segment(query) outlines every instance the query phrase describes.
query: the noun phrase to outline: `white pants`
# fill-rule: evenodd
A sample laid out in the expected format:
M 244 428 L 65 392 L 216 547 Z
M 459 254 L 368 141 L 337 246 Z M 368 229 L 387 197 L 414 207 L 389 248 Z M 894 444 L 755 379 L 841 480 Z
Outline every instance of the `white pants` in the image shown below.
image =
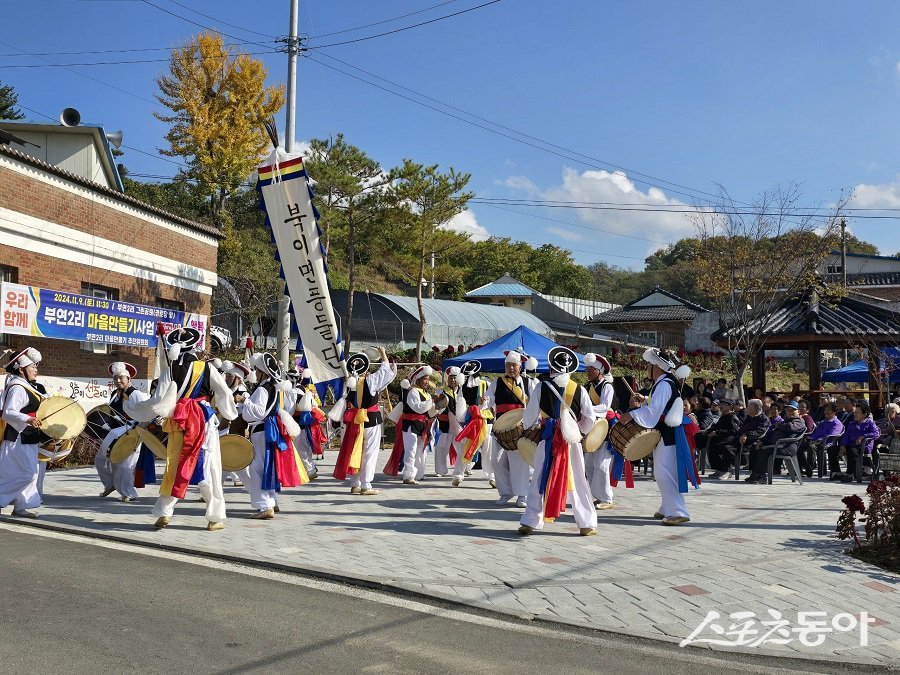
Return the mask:
M 111 463 L 108 456 L 109 451 L 115 441 L 128 431 L 128 427 L 120 427 L 110 431 L 104 439 L 95 456 L 94 464 L 104 489 L 115 489 L 123 497 L 138 498 L 138 493 L 134 486 L 134 474 L 136 465 L 139 458 L 142 445 L 138 444 L 136 450 L 124 460 L 116 464 Z
M 48 462 L 44 462 L 38 461 L 38 472 L 36 485 L 38 493 L 42 501 L 44 495 L 44 481 L 48 465 Z
M 314 477 L 319 472 L 313 459 L 314 453 L 308 437 L 306 429 L 301 428 L 300 434 L 293 440 L 296 449 L 300 457 L 306 471 L 310 478 Z
M 265 464 L 265 431 L 259 431 L 252 434 L 250 438 L 254 449 L 254 457 L 248 468 L 249 472 L 249 480 L 246 486 L 250 495 L 251 507 L 255 510 L 260 511 L 274 508 L 278 503 L 276 490 L 262 490 L 262 483 Z
M 0 509 L 12 503 L 14 511 L 19 511 L 40 506 L 41 498 L 38 489 L 38 444 L 21 445 L 18 441 L 3 441 L 0 445 Z
M 686 505 L 684 494 L 678 491 L 676 445 L 666 446 L 661 439 L 653 453 L 653 472 L 655 481 L 660 493 L 661 503 L 658 512 L 668 517 L 690 517 Z
M 197 485 L 206 504 L 205 518 L 210 522 L 224 522 L 226 518 L 226 510 L 222 480 L 222 472 L 220 448 L 216 417 L 214 415 L 208 422 L 202 448 L 204 457 L 203 468 L 204 480 Z M 160 495 L 153 507 L 152 514 L 155 518 L 163 517 L 172 517 L 176 505 L 179 500 L 177 497 Z
M 404 447 L 404 466 L 402 474 L 402 480 L 421 480 L 425 474 L 425 445 L 421 435 L 410 431 L 402 431 Z
M 488 425 L 486 438 L 477 452 L 481 454 L 482 470 L 487 479 L 493 479 L 494 474 L 490 458 L 492 438 L 491 433 L 492 425 Z M 471 469 L 473 463 L 464 461 L 462 456 L 465 445 L 465 441 L 457 445 L 457 461 L 453 473 L 454 478 L 458 478 L 460 482 L 464 480 L 466 471 Z
M 382 434 L 382 424 L 362 429 L 364 433 L 363 440 L 362 455 L 360 468 L 357 473 L 349 476 L 351 487 L 359 487 L 364 490 L 372 488 L 372 483 L 375 474 L 379 456 Z
M 457 457 L 456 458 L 455 469 L 459 469 L 461 465 L 461 450 L 462 444 L 456 443 L 453 432 L 449 431 L 447 432 L 442 432 L 434 450 L 434 463 L 435 473 L 441 475 L 447 475 L 450 471 L 449 465 L 450 453 L 451 448 L 455 449 Z M 456 470 L 454 470 L 454 475 L 456 474 Z
M 592 495 L 594 499 L 611 504 L 614 500 L 612 487 L 610 483 L 610 475 L 612 471 L 613 455 L 605 441 L 599 449 L 594 452 L 584 454 L 586 473 Z
M 597 528 L 597 515 L 585 474 L 583 455 L 580 443 L 569 444 L 569 458 L 573 481 L 574 490 L 567 493 L 567 503 L 572 505 L 576 524 L 580 528 Z M 529 488 L 526 510 L 521 519 L 520 523 L 538 530 L 542 529 L 544 524 L 544 506 L 543 497 L 540 493 L 540 468 L 538 468 Z M 537 447 L 535 455 L 535 467 L 542 467 L 545 456 L 545 441 L 541 441 Z
M 498 491 L 501 497 L 526 499 L 533 470 L 521 457 L 518 452 L 509 452 L 493 439 L 492 448 L 492 458 L 491 462 Z

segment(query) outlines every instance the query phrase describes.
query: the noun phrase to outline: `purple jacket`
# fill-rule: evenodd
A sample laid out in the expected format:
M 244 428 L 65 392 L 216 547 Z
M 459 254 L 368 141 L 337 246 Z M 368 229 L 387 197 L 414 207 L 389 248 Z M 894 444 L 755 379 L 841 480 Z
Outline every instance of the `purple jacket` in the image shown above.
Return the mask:
M 830 436 L 836 436 L 844 434 L 844 426 L 836 416 L 830 420 L 824 419 L 819 422 L 815 429 L 809 437 L 810 441 L 824 440 Z
M 876 423 L 869 417 L 859 423 L 854 419 L 847 424 L 845 431 L 841 439 L 841 445 L 848 447 L 855 446 L 858 439 L 864 438 L 863 445 L 866 454 L 870 454 L 872 451 L 874 440 L 880 436 L 880 431 Z

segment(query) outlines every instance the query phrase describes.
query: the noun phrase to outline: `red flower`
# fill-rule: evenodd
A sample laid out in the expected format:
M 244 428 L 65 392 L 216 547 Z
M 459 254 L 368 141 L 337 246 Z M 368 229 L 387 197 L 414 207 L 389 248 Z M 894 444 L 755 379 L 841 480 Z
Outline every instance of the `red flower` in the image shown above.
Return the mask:
M 457 347 L 457 351 L 460 352 L 464 352 L 465 350 L 465 349 L 464 345 L 458 345 Z
M 865 513 L 866 508 L 863 499 L 857 495 L 851 495 L 843 497 L 842 501 L 851 513 Z
M 435 345 L 432 347 L 432 351 L 436 353 L 440 352 L 440 350 L 439 346 Z

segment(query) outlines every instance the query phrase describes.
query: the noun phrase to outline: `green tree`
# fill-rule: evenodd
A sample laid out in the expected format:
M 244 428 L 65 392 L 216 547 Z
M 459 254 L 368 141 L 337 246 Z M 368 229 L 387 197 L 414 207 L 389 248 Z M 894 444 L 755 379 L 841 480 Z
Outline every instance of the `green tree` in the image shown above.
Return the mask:
M 344 334 L 345 348 L 349 351 L 355 291 L 357 287 L 357 265 L 369 262 L 376 255 L 380 240 L 376 233 L 380 226 L 379 217 L 388 206 L 382 190 L 390 181 L 390 176 L 379 167 L 378 163 L 357 147 L 347 143 L 341 133 L 331 139 L 313 139 L 305 166 L 316 186 L 316 205 L 320 214 L 329 255 L 333 251 L 331 237 L 336 233 L 341 235 L 343 259 L 346 266 L 348 291 L 347 312 L 344 318 Z M 365 246 L 359 246 L 360 241 L 365 241 Z
M 393 171 L 390 197 L 399 227 L 395 231 L 402 239 L 400 258 L 409 262 L 408 271 L 416 270 L 414 278 L 420 323 L 416 351 L 417 355 L 421 353 L 426 321 L 423 302 L 423 287 L 429 280 L 424 273 L 433 255 L 441 255 L 461 246 L 469 238 L 443 228 L 455 216 L 465 210 L 467 203 L 474 193 L 464 191 L 472 175 L 460 173 L 451 167 L 447 173 L 439 173 L 437 165 L 427 167 L 407 159 L 402 166 Z
M 171 114 L 153 113 L 156 118 L 171 125 L 166 135 L 170 149 L 160 151 L 165 155 L 184 158 L 188 168 L 181 172 L 185 177 L 196 180 L 198 187 L 207 198 L 212 221 L 222 228 L 228 217 L 225 207 L 226 199 L 237 192 L 256 167 L 270 142 L 263 124 L 284 105 L 284 86 L 265 87 L 267 72 L 262 62 L 245 54 L 236 54 L 224 45 L 221 36 L 203 33 L 183 47 L 172 51 L 170 74 L 157 78 L 160 93 L 156 95 L 157 100 L 170 110 Z
M 24 118 L 24 114 L 16 107 L 18 104 L 18 96 L 14 89 L 11 85 L 4 85 L 0 82 L 0 119 L 16 120 Z

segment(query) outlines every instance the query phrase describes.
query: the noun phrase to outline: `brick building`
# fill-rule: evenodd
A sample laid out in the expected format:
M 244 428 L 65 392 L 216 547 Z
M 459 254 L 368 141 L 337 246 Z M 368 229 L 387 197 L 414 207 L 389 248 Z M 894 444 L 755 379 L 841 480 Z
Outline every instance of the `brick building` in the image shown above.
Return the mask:
M 213 227 L 181 218 L 125 195 L 104 132 L 98 124 L 71 127 L 3 121 L 0 128 L 31 144 L 16 143 L 0 144 L 0 280 L 53 290 L 209 315 L 213 288 L 217 284 L 216 266 L 219 231 Z M 5 334 L 0 333 L 0 349 L 21 349 L 31 344 L 44 355 L 41 375 L 89 378 L 105 377 L 107 365 L 114 360 L 126 360 L 138 367 L 138 378 L 147 378 L 152 349 Z

